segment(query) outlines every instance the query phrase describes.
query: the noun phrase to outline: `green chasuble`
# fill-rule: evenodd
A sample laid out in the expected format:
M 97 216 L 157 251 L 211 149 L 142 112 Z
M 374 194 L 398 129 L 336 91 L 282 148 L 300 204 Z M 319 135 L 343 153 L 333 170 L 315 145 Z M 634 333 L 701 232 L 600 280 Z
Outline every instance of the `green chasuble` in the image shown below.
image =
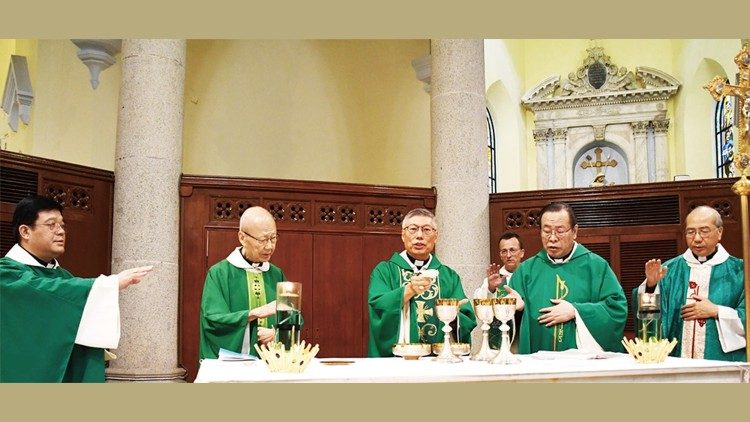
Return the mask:
M 368 294 L 369 316 L 369 335 L 368 356 L 373 357 L 392 357 L 392 346 L 398 342 L 404 289 L 414 272 L 408 262 L 398 253 L 394 253 L 390 260 L 380 262 L 371 273 Z M 434 343 L 443 341 L 443 323 L 438 320 L 434 307 L 436 298 L 451 298 L 462 299 L 466 298 L 461 283 L 459 275 L 453 270 L 440 262 L 433 254 L 427 269 L 433 269 L 438 271 L 437 281 L 430 290 L 420 295 L 415 296 L 409 301 L 410 311 L 410 343 Z M 458 318 L 460 329 L 460 342 L 470 343 L 470 333 L 476 325 L 476 321 L 472 306 L 469 302 L 460 307 Z M 455 337 L 455 328 L 452 333 Z
M 233 264 L 243 259 L 238 248 L 227 258 L 208 269 L 201 301 L 200 324 L 200 342 L 199 359 L 211 358 L 216 359 L 220 348 L 237 352 L 241 352 L 243 341 L 248 324 L 248 316 L 250 308 L 250 300 L 248 288 L 248 277 L 246 268 L 241 268 Z M 269 270 L 262 272 L 266 302 L 257 304 L 261 306 L 276 300 L 276 283 L 287 280 L 281 269 L 269 263 Z M 253 345 L 258 341 L 257 330 L 259 319 L 250 322 L 250 337 L 248 354 L 258 356 Z M 276 323 L 274 314 L 264 318 L 267 327 L 272 328 Z
M 682 348 L 688 346 L 683 343 L 683 321 L 680 314 L 681 309 L 686 303 L 689 279 L 691 271 L 685 256 L 690 253 L 689 249 L 685 254 L 676 257 L 662 264 L 668 268 L 666 276 L 658 283 L 662 313 L 662 338 L 677 339 L 678 343 L 670 355 L 678 357 L 682 355 Z M 708 299 L 714 304 L 727 307 L 736 310 L 743 326 L 747 330 L 743 277 L 743 260 L 727 255 L 726 260 L 711 267 L 708 289 Z M 742 348 L 725 353 L 720 344 L 716 319 L 702 320 L 705 325 L 704 359 L 732 361 L 746 361 L 746 349 Z M 634 307 L 637 303 L 637 287 L 633 292 Z
M 621 287 L 609 265 L 604 259 L 590 251 L 581 244 L 577 244 L 573 253 L 567 262 L 555 264 L 550 261 L 544 249 L 520 264 L 510 281 L 510 286 L 517 291 L 525 302 L 525 306 L 518 335 L 519 353 L 525 354 L 540 351 L 560 351 L 577 348 L 576 335 L 576 319 L 550 327 L 539 323 L 540 309 L 552 306 L 551 299 L 564 299 L 574 306 L 594 340 L 606 351 L 622 351 L 621 341 L 627 314 L 627 301 Z
M 24 264 L 6 256 L 0 259 L 0 382 L 104 382 L 104 349 L 74 344 L 82 314 L 94 279 L 75 277 L 62 267 L 52 268 Z

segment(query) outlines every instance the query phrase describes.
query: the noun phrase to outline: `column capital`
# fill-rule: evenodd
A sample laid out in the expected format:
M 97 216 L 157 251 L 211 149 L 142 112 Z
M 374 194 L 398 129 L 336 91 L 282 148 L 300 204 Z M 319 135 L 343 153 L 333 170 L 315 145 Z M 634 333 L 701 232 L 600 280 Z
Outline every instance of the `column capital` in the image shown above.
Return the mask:
M 652 122 L 655 134 L 656 133 L 665 133 L 668 131 L 669 125 L 669 119 L 659 119 L 657 120 L 653 120 Z
M 555 142 L 565 141 L 567 137 L 567 133 L 568 129 L 566 128 L 556 128 L 552 130 Z
M 548 132 L 552 131 L 550 129 L 537 129 L 533 130 L 533 138 L 535 143 L 541 143 L 546 142 L 548 138 Z
M 630 124 L 634 134 L 637 135 L 645 135 L 647 132 L 650 121 L 637 121 L 635 122 L 631 122 Z

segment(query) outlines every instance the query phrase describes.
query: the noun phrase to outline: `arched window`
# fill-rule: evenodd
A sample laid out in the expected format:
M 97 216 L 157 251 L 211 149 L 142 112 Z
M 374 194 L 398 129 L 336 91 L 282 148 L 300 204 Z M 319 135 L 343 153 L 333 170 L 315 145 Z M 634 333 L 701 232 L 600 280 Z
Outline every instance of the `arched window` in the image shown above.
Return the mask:
M 716 106 L 714 119 L 715 135 L 716 178 L 726 178 L 735 177 L 735 169 L 732 163 L 734 156 L 734 139 L 733 128 L 735 124 L 735 115 L 734 98 L 730 96 L 726 96 L 718 101 Z
M 495 153 L 496 153 L 496 143 L 494 125 L 489 109 L 486 108 L 487 130 L 488 158 L 488 188 L 490 193 L 497 193 L 497 169 Z

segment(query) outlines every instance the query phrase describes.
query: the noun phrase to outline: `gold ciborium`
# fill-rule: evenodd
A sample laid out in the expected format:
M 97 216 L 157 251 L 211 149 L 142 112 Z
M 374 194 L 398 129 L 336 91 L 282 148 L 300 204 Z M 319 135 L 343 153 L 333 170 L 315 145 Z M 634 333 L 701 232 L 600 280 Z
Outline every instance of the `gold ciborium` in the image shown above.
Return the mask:
M 515 336 L 515 323 L 514 318 L 516 302 L 516 298 L 511 297 L 493 298 L 493 307 L 494 315 L 502 324 L 500 328 L 502 335 L 502 342 L 500 350 L 496 356 L 488 362 L 495 364 L 509 364 L 520 363 L 520 361 L 510 350 L 510 345 L 512 341 L 509 337 L 508 332 L 510 329 L 508 322 L 513 320 L 514 328 L 514 332 L 513 339 Z
M 452 329 L 449 324 L 457 318 L 459 306 L 459 299 L 436 299 L 436 305 L 435 307 L 438 319 L 444 323 L 443 329 L 444 335 L 443 347 L 439 355 L 432 360 L 439 362 L 454 363 L 459 363 L 463 360 L 453 354 L 450 338 L 450 333 Z
M 477 319 L 482 323 L 481 327 L 482 333 L 482 344 L 479 351 L 470 358 L 471 360 L 484 361 L 489 361 L 496 356 L 497 352 L 491 349 L 489 345 L 489 334 L 490 324 L 494 318 L 493 301 L 492 297 L 487 299 L 474 299 L 473 302 Z

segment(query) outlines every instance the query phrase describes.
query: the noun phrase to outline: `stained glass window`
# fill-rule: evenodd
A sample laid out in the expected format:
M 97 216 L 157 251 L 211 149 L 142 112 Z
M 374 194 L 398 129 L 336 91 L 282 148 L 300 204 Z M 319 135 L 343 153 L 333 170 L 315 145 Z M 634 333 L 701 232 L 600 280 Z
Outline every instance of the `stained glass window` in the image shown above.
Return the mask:
M 719 100 L 716 105 L 714 127 L 715 125 L 715 145 L 716 167 L 716 178 L 726 178 L 735 177 L 735 169 L 732 163 L 734 156 L 734 137 L 733 128 L 735 124 L 735 120 L 734 97 L 728 96 Z
M 494 125 L 489 109 L 486 109 L 487 128 L 488 160 L 488 188 L 490 193 L 497 193 L 497 170 L 495 152 L 496 154 L 496 143 Z

